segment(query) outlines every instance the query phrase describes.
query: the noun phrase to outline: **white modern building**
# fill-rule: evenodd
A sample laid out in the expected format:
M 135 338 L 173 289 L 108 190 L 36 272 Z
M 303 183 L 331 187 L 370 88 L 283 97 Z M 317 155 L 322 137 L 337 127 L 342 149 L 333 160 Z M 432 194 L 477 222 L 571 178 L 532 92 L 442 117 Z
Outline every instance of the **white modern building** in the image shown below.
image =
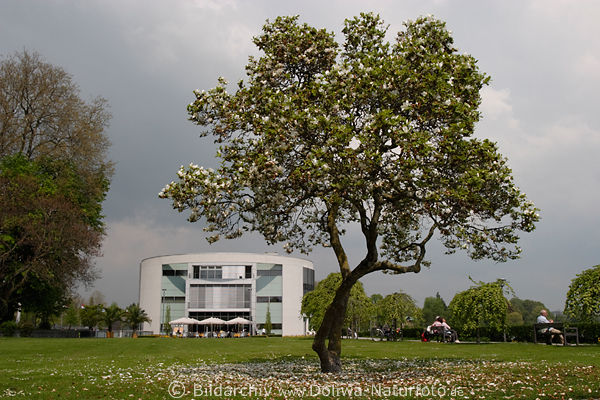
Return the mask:
M 182 317 L 190 317 L 200 320 L 211 317 L 216 317 L 226 321 L 240 316 L 253 322 L 253 329 L 263 329 L 268 309 L 270 313 L 273 333 L 287 336 L 304 335 L 306 331 L 306 324 L 301 314 L 301 301 L 304 294 L 314 288 L 314 268 L 312 262 L 304 259 L 280 256 L 272 253 L 259 254 L 247 253 L 201 253 L 197 254 L 168 255 L 153 257 L 142 260 L 140 266 L 139 304 L 153 321 L 144 324 L 143 330 L 158 334 L 165 331 L 165 322 Z

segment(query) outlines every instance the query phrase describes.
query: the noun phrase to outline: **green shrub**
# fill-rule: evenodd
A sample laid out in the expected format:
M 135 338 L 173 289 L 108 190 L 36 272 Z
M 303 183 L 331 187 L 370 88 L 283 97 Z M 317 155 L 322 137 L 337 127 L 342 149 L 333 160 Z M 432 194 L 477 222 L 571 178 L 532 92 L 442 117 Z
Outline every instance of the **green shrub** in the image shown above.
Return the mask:
M 16 330 L 17 330 L 17 326 L 16 322 L 12 321 L 6 321 L 1 324 L 0 325 L 0 332 L 1 332 L 3 336 L 12 336 L 14 335 Z
M 579 328 L 578 329 L 580 342 L 587 343 L 600 343 L 600 323 L 571 323 L 567 325 Z
M 525 324 L 523 325 L 508 326 L 507 336 L 507 340 L 521 342 L 534 342 L 533 333 L 533 324 Z
M 403 330 L 402 328 L 402 333 L 403 339 L 421 339 L 421 335 L 424 330 L 425 329 L 419 328 L 404 328 Z
M 564 326 L 578 327 L 580 343 L 600 343 L 600 323 L 565 323 Z M 518 325 L 508 326 L 506 332 L 506 340 L 518 342 L 534 342 L 533 331 L 533 324 Z M 480 341 L 489 341 L 500 342 L 504 340 L 504 336 L 502 331 L 499 332 L 488 327 L 479 327 Z M 468 340 L 466 341 L 476 340 L 476 331 L 468 335 L 459 331 L 458 334 L 460 340 Z

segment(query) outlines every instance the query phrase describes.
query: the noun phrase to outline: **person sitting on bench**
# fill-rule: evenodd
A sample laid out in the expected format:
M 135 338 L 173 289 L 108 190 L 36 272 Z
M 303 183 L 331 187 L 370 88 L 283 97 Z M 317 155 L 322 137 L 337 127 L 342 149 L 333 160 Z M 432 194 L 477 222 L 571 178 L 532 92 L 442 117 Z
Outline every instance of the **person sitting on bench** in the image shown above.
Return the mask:
M 540 329 L 540 333 L 544 334 L 549 335 L 549 339 L 546 343 L 550 344 L 556 335 L 559 337 L 561 344 L 564 344 L 564 338 L 561 331 L 552 327 Z M 539 316 L 537 318 L 537 324 L 550 324 L 554 322 L 553 320 L 547 318 L 548 313 L 546 309 L 542 309 Z
M 459 343 L 456 331 L 452 330 L 443 317 L 438 316 L 431 326 L 435 330 L 439 330 L 444 341 L 447 337 L 450 342 L 455 342 Z

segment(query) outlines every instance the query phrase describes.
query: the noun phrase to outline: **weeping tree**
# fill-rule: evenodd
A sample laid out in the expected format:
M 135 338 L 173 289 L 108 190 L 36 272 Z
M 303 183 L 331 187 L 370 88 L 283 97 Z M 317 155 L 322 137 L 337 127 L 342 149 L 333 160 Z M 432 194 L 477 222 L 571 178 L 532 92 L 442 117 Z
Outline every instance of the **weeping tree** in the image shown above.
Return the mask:
M 572 281 L 569 287 L 565 304 L 565 314 L 572 319 L 577 321 L 590 322 L 597 321 L 600 317 L 600 264 L 579 273 Z
M 501 332 L 506 330 L 507 324 L 507 318 L 510 307 L 510 303 L 505 296 L 505 293 L 514 294 L 513 290 L 504 279 L 499 279 L 494 282 L 485 283 L 472 281 L 475 285 L 466 290 L 456 294 L 450 303 L 448 307 L 451 314 L 451 323 L 455 328 L 468 334 L 477 333 L 477 342 L 480 342 L 479 328 L 486 326 Z
M 314 290 L 307 293 L 303 296 L 301 310 L 302 314 L 309 318 L 309 328 L 318 330 L 322 323 L 327 306 L 331 303 L 337 290 L 341 283 L 342 278 L 340 273 L 331 273 L 326 278 L 319 282 Z M 349 327 L 356 331 L 360 330 L 361 323 L 368 322 L 373 306 L 370 299 L 366 295 L 361 282 L 357 282 L 353 287 L 349 296 L 346 312 L 344 319 L 344 326 Z
M 420 320 L 422 313 L 416 305 L 414 299 L 409 295 L 400 291 L 386 296 L 378 305 L 381 309 L 382 313 L 385 317 L 385 323 L 389 324 L 390 327 L 404 328 L 405 323 L 410 320 Z
M 363 14 L 345 22 L 343 43 L 338 44 L 333 33 L 299 23 L 298 17 L 279 17 L 265 24 L 261 34 L 253 39 L 262 55 L 249 58 L 245 77 L 230 94 L 227 81 L 219 77 L 217 86 L 207 91 L 195 91 L 195 100 L 187 107 L 191 121 L 203 127 L 202 136 L 213 136 L 220 162 L 216 170 L 192 164 L 178 170 L 178 180 L 165 186 L 158 197 L 170 199 L 175 210 L 189 212 L 189 221 L 204 220 L 209 242 L 240 237 L 245 231 L 259 232 L 269 244 L 281 243 L 286 250 L 309 253 L 315 245 L 333 248 L 342 278 L 314 339 L 313 348 L 320 358 L 322 372 L 341 372 L 341 332 L 351 289 L 362 276 L 381 271 L 393 274 L 418 273 L 427 264 L 426 247 L 433 237 L 439 237 L 449 253 L 463 248 L 474 259 L 489 258 L 499 262 L 519 257 L 517 231 L 532 231 L 538 218 L 536 208 L 514 184 L 507 162 L 492 141 L 473 137 L 475 124 L 479 120 L 480 90 L 490 79 L 479 70 L 473 56 L 458 53 L 445 23 L 428 16 L 407 22 L 392 44 L 385 40 L 387 28 L 377 15 Z M 364 237 L 364 257 L 355 265 L 351 265 L 342 238 L 347 228 L 357 226 Z

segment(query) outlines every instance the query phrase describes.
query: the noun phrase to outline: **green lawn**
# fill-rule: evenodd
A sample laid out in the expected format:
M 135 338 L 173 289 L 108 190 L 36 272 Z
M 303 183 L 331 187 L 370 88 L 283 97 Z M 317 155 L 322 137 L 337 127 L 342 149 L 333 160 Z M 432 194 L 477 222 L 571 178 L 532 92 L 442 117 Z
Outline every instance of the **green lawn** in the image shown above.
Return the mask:
M 407 398 L 600 398 L 600 346 L 564 347 L 517 343 L 495 344 L 449 344 L 410 342 L 373 342 L 366 340 L 346 340 L 343 344 L 345 372 L 340 375 L 321 374 L 318 370 L 318 360 L 312 351 L 310 339 L 284 338 L 202 339 L 147 338 L 133 339 L 56 339 L 0 338 L 0 397 L 63 399 L 117 398 L 121 399 L 218 398 L 317 398 L 321 397 L 378 398 L 396 397 Z

